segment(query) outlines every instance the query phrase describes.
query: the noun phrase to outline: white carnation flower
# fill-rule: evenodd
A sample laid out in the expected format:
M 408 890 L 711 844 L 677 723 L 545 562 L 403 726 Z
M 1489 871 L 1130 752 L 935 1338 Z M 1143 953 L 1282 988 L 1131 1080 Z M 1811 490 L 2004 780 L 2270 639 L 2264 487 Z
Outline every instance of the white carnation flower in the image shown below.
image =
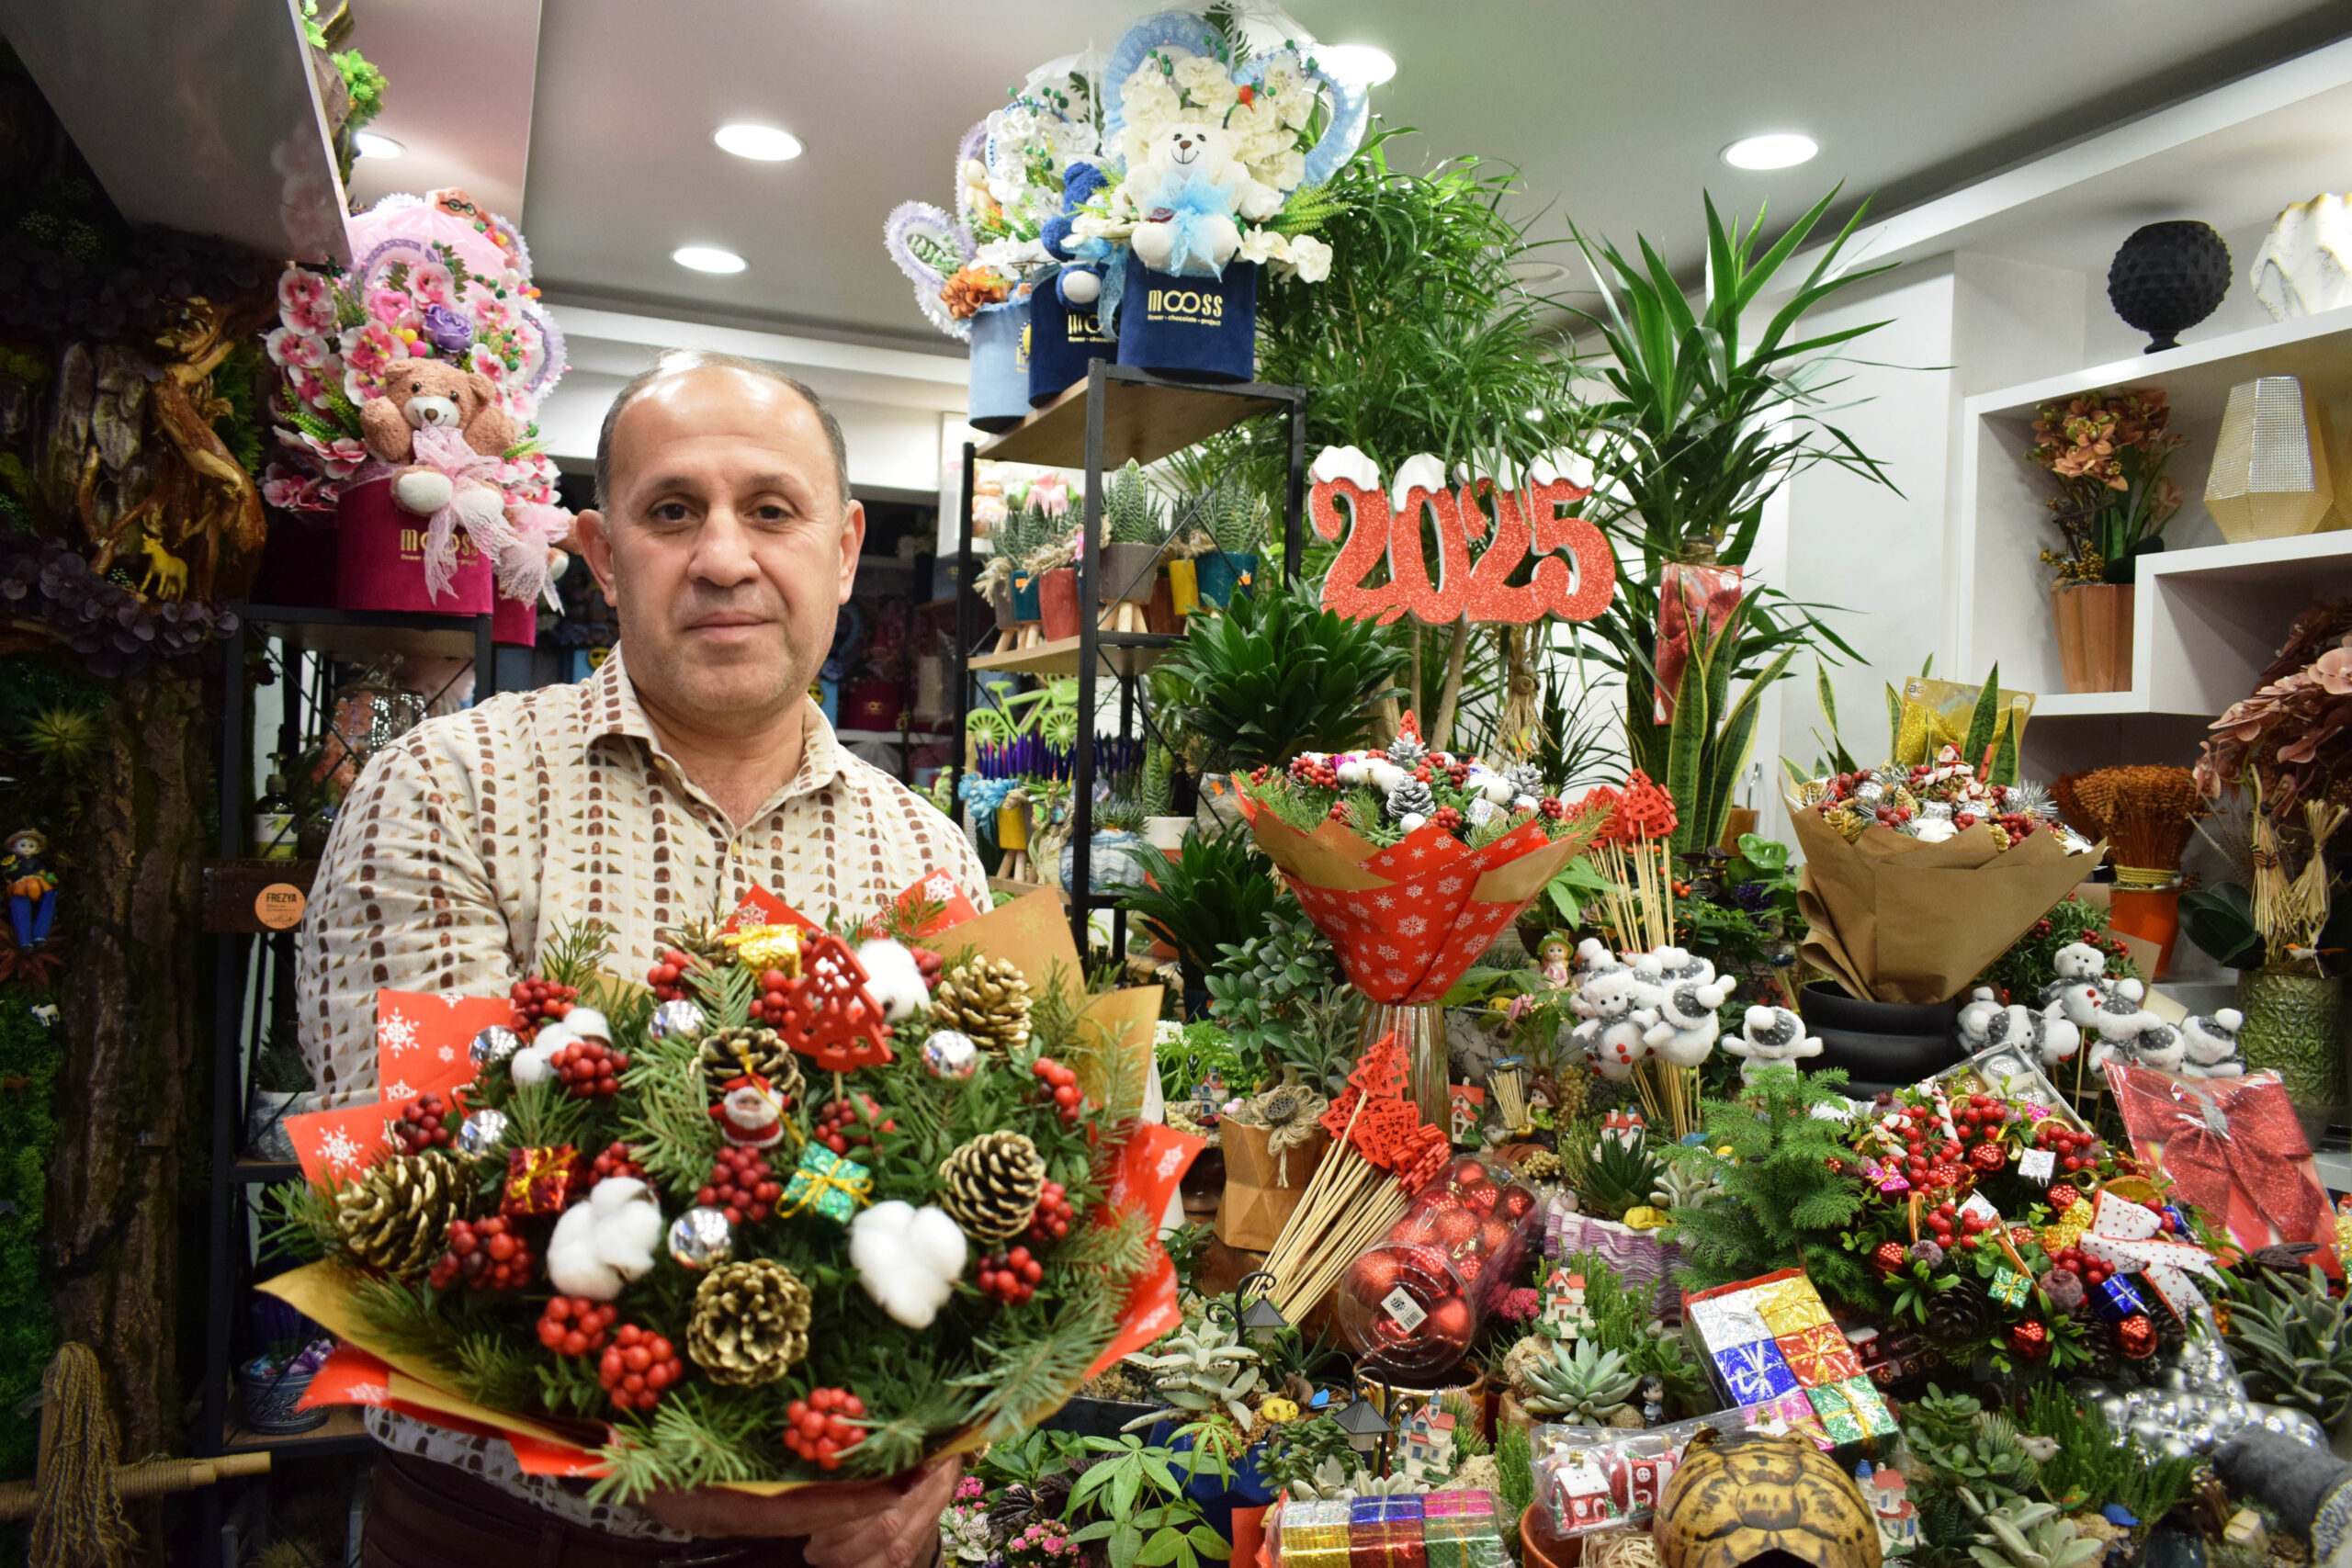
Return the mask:
M 1279 130 L 1280 118 L 1274 105 L 1261 93 L 1247 103 L 1238 103 L 1226 115 L 1225 127 L 1238 146 L 1245 145 L 1260 135 Z
M 1283 192 L 1294 190 L 1304 182 L 1306 171 L 1305 153 L 1293 147 L 1270 164 L 1267 172 L 1257 174 L 1258 177 Z
M 1290 237 L 1288 243 L 1289 257 L 1296 269 L 1296 275 L 1302 281 L 1312 283 L 1322 281 L 1329 276 L 1332 257 L 1331 246 L 1309 234 Z
M 1192 56 L 1176 62 L 1174 83 L 1194 105 L 1206 108 L 1221 108 L 1237 101 L 1238 90 L 1225 66 L 1208 56 Z
M 1132 76 L 1122 91 L 1121 107 L 1126 133 L 1141 131 L 1146 139 L 1159 126 L 1182 118 L 1183 107 L 1175 91 L 1155 68 L 1148 65 Z

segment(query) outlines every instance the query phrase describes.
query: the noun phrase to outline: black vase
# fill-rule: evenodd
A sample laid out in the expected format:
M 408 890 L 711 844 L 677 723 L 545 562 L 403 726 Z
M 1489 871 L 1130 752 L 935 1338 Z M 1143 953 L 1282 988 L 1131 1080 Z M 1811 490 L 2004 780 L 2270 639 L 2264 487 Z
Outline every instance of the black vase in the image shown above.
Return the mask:
M 2109 299 L 2120 320 L 2152 336 L 2147 354 L 2177 346 L 2177 333 L 2207 319 L 2222 301 L 2231 281 L 2231 258 L 2222 236 L 2208 224 L 2194 220 L 2171 220 L 2143 226 L 2129 237 L 2112 260 L 2108 279 Z
M 1804 988 L 1801 1011 L 1808 1032 L 1823 1041 L 1823 1052 L 1801 1064 L 1810 1069 L 1842 1067 L 1850 1075 L 1845 1092 L 1851 1098 L 1863 1099 L 1915 1084 L 1960 1061 L 1963 1054 L 1954 1040 L 1957 1000 L 1924 1005 L 1885 1003 L 1852 998 L 1836 985 L 1816 982 Z

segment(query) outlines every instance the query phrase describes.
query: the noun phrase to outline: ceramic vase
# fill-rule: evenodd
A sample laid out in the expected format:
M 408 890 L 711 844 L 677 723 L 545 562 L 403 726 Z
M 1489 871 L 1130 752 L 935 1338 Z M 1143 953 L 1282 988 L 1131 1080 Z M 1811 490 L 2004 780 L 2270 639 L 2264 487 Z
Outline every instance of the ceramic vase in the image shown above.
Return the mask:
M 2052 604 L 2065 686 L 2069 693 L 2120 692 L 2131 689 L 2132 675 L 2132 633 L 2136 588 L 2129 584 L 2088 583 L 2052 588 Z
M 1080 630 L 1075 567 L 1061 567 L 1043 574 L 1039 581 L 1039 597 L 1044 635 L 1048 642 L 1077 637 Z
M 2239 1038 L 2250 1069 L 2272 1068 L 2279 1072 L 2289 1097 L 2299 1107 L 2335 1108 L 2346 1099 L 2346 1066 L 2336 1033 L 2344 990 L 2341 976 L 2324 977 L 2266 967 L 2240 973 L 2237 1000 L 2246 1019 Z
M 1259 557 L 1254 553 L 1228 552 L 1212 549 L 1195 558 L 1199 596 L 1202 601 L 1218 609 L 1226 608 L 1234 593 L 1250 592 L 1259 566 Z
M 2108 277 L 2108 293 L 2113 310 L 2128 325 L 2150 334 L 2149 354 L 2178 346 L 2177 333 L 2207 319 L 2221 303 L 2231 281 L 2231 260 L 2222 236 L 2210 225 L 2197 220 L 2171 220 L 2142 226 L 2124 242 L 2113 259 Z

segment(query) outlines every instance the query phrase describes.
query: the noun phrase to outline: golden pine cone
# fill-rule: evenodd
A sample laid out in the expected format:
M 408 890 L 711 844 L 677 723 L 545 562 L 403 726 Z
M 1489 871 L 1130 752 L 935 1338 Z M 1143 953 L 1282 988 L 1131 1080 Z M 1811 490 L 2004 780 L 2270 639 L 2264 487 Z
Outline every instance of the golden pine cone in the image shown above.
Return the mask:
M 750 1027 L 717 1030 L 704 1036 L 698 1049 L 707 1089 L 715 1100 L 725 1083 L 750 1071 L 768 1079 L 773 1089 L 786 1104 L 797 1103 L 805 1087 L 797 1056 L 775 1029 L 754 1025 Z
M 684 921 L 675 927 L 657 931 L 657 941 L 667 943 L 714 967 L 727 967 L 734 962 L 733 951 L 724 942 L 718 920 L 696 919 Z
M 999 1131 L 986 1134 L 957 1147 L 941 1166 L 942 1207 L 976 1243 L 986 1248 L 1009 1240 L 1028 1226 L 1044 1190 L 1046 1167 L 1031 1139 L 1016 1132 Z
M 1018 966 L 1003 960 L 976 956 L 946 971 L 934 991 L 932 1001 L 936 1027 L 959 1030 L 984 1050 L 1006 1055 L 1027 1043 L 1030 1034 L 1031 991 Z
M 709 1271 L 696 1287 L 686 1338 L 686 1354 L 718 1384 L 741 1387 L 761 1386 L 779 1380 L 808 1353 L 811 1292 L 790 1269 L 766 1259 L 722 1264 Z
M 334 1195 L 335 1224 L 349 1256 L 366 1267 L 398 1277 L 422 1274 L 442 1251 L 448 1224 L 464 1214 L 468 1183 L 462 1168 L 449 1156 L 435 1149 L 423 1154 L 383 1158 Z

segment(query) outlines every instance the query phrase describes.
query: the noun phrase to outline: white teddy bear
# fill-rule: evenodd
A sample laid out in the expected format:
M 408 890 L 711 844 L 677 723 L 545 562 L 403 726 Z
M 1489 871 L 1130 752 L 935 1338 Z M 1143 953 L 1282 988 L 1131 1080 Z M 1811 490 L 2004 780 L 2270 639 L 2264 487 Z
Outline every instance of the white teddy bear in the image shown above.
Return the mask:
M 2187 1060 L 2181 1069 L 2184 1076 L 2209 1078 L 2243 1077 L 2247 1067 L 2237 1036 L 2245 1021 L 2240 1010 L 2224 1008 L 2209 1016 L 2203 1015 L 2188 1017 L 2179 1027 Z
M 1819 1055 L 1825 1047 L 1819 1039 L 1808 1036 L 1803 1019 L 1792 1010 L 1753 1004 L 1745 1011 L 1740 1036 L 1723 1042 L 1725 1052 L 1745 1058 L 1740 1071 L 1744 1081 L 1752 1083 L 1759 1070 L 1770 1066 L 1793 1064 L 1797 1059 Z
M 1125 184 L 1139 219 L 1129 241 L 1136 255 L 1153 271 L 1204 276 L 1218 275 L 1241 246 L 1241 235 L 1234 217 L 1261 222 L 1280 209 L 1282 194 L 1252 177 L 1236 156 L 1232 135 L 1221 128 L 1200 122 L 1175 122 L 1152 134 L 1144 167 L 1129 169 Z M 1186 256 L 1178 259 L 1180 200 L 1192 212 Z M 1204 209 L 1204 200 L 1221 211 Z
M 2104 980 L 2107 961 L 2104 953 L 2086 943 L 2075 942 L 2064 945 L 2053 957 L 2053 966 L 2057 978 L 2043 987 L 2038 1005 L 2046 1010 L 2068 985 L 2086 983 L 2098 984 Z
M 1645 1031 L 1642 1041 L 1652 1052 L 1674 1066 L 1695 1066 L 1711 1053 L 1720 1034 L 1717 1010 L 1735 988 L 1735 979 L 1711 977 L 1703 981 L 1682 981 L 1674 985 L 1657 1010 L 1657 1021 Z

